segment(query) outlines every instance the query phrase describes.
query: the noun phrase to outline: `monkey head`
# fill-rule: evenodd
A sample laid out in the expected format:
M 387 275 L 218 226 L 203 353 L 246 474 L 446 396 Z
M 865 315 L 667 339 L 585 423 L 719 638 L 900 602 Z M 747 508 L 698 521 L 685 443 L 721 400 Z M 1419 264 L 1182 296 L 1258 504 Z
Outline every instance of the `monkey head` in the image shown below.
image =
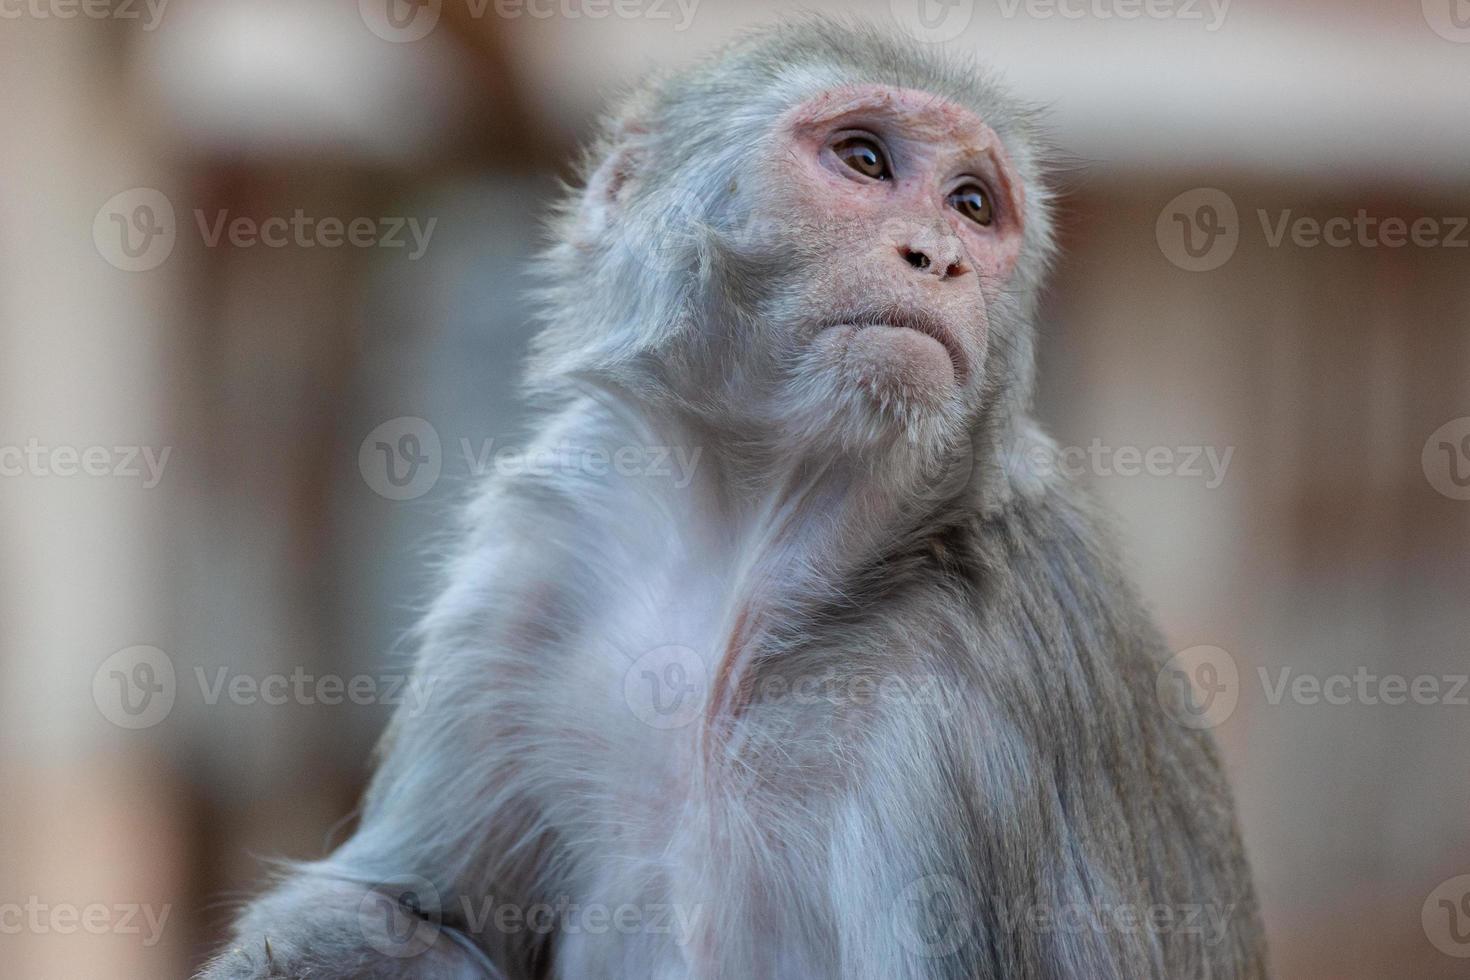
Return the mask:
M 1031 389 L 1032 307 L 1052 244 L 1034 117 L 975 71 L 884 35 L 815 20 L 756 33 L 700 66 L 654 82 L 626 101 L 589 155 L 585 185 L 561 206 L 543 294 L 546 319 L 532 373 L 541 382 L 581 372 L 614 377 L 621 385 L 783 447 L 823 445 L 862 449 L 880 441 L 938 447 L 1023 410 Z
M 776 227 L 787 221 L 809 240 L 797 286 L 783 301 L 788 305 L 793 354 L 824 402 L 846 401 L 864 417 L 912 426 L 927 417 L 959 412 L 978 401 L 989 343 L 988 282 L 991 295 L 1010 277 L 1019 254 L 1024 223 L 1024 191 L 1005 150 L 991 128 L 974 111 L 915 89 L 868 83 L 824 89 L 785 112 L 770 134 L 772 179 L 752 209 L 757 225 Z

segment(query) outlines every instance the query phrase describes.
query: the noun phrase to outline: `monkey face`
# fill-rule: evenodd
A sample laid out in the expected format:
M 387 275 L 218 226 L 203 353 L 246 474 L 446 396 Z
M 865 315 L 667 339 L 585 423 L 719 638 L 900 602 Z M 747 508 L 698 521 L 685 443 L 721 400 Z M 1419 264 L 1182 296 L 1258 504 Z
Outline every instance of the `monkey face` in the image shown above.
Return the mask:
M 772 92 L 754 51 L 751 66 L 722 65 L 632 100 L 608 126 L 583 190 L 565 206 L 542 295 L 554 313 L 538 338 L 532 379 L 599 376 L 739 434 L 747 443 L 796 450 L 834 445 L 852 449 L 901 437 L 912 445 L 940 449 L 969 434 L 988 406 L 1025 398 L 1031 371 L 1030 314 L 1050 245 L 1048 199 L 1029 115 L 977 80 L 961 85 L 915 60 L 889 73 L 906 80 L 875 84 L 866 65 L 814 62 Z M 878 61 L 903 62 L 903 55 L 877 52 Z
M 763 182 L 753 205 L 758 225 L 787 229 L 769 240 L 792 243 L 801 274 L 789 277 L 781 305 L 792 317 L 790 342 L 801 354 L 802 370 L 818 375 L 799 380 L 809 390 L 815 380 L 838 393 L 861 392 L 869 410 L 907 423 L 924 414 L 962 413 L 973 408 L 982 391 L 991 321 L 989 306 L 1014 269 L 1021 248 L 1024 212 L 1023 186 L 996 134 L 970 110 L 922 91 L 865 84 L 827 90 L 796 105 L 776 122 L 764 160 L 775 167 L 775 179 Z

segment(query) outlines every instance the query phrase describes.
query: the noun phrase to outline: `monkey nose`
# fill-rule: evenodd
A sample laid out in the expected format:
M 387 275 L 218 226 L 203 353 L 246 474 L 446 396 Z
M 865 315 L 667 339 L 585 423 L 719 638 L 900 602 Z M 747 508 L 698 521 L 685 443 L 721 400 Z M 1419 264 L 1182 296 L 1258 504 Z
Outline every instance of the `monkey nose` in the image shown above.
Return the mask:
M 965 274 L 968 270 L 957 246 L 942 243 L 938 245 L 918 245 L 914 244 L 898 246 L 898 254 L 910 267 L 924 274 L 934 276 L 943 280 L 956 278 Z

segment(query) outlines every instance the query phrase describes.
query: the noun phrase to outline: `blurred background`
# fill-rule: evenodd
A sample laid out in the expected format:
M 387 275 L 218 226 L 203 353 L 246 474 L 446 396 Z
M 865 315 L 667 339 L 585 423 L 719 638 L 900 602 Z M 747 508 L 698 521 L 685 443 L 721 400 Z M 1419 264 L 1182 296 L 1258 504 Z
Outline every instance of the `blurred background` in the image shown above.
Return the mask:
M 525 446 L 514 384 L 527 339 L 523 294 L 543 206 L 602 101 L 652 67 L 683 62 L 790 7 L 738 0 L 0 0 L 0 883 L 0 977 L 186 978 L 222 935 L 232 902 L 260 883 L 261 856 L 318 857 L 340 838 L 369 770 L 370 750 L 402 688 L 406 632 L 432 591 L 434 563 L 453 546 L 452 515 L 469 486 Z M 1060 262 L 1046 303 L 1039 412 L 1084 477 L 1114 510 L 1135 572 L 1175 650 L 1210 662 L 1224 699 L 1212 718 L 1235 785 L 1281 978 L 1465 977 L 1470 969 L 1470 800 L 1470 436 L 1470 4 L 1462 0 L 883 0 L 807 5 L 866 17 L 977 57 L 1051 109 L 1055 139 L 1067 153 Z M 386 470 L 379 445 L 410 449 L 420 468 Z

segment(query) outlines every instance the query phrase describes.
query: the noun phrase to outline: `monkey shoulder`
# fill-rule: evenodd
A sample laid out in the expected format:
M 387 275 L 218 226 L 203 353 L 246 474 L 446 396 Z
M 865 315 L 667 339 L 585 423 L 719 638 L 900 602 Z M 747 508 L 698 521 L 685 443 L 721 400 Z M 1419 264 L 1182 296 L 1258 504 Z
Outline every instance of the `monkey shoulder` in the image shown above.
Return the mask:
M 1014 495 L 1003 508 L 957 515 L 933 527 L 906 556 L 903 565 L 915 578 L 919 567 L 945 583 L 950 593 L 959 597 L 963 613 L 996 643 L 1053 649 L 1062 646 L 1137 669 L 1155 670 L 1164 646 L 1150 614 L 1130 579 L 1109 517 L 1078 487 L 1057 483 L 1038 492 Z

